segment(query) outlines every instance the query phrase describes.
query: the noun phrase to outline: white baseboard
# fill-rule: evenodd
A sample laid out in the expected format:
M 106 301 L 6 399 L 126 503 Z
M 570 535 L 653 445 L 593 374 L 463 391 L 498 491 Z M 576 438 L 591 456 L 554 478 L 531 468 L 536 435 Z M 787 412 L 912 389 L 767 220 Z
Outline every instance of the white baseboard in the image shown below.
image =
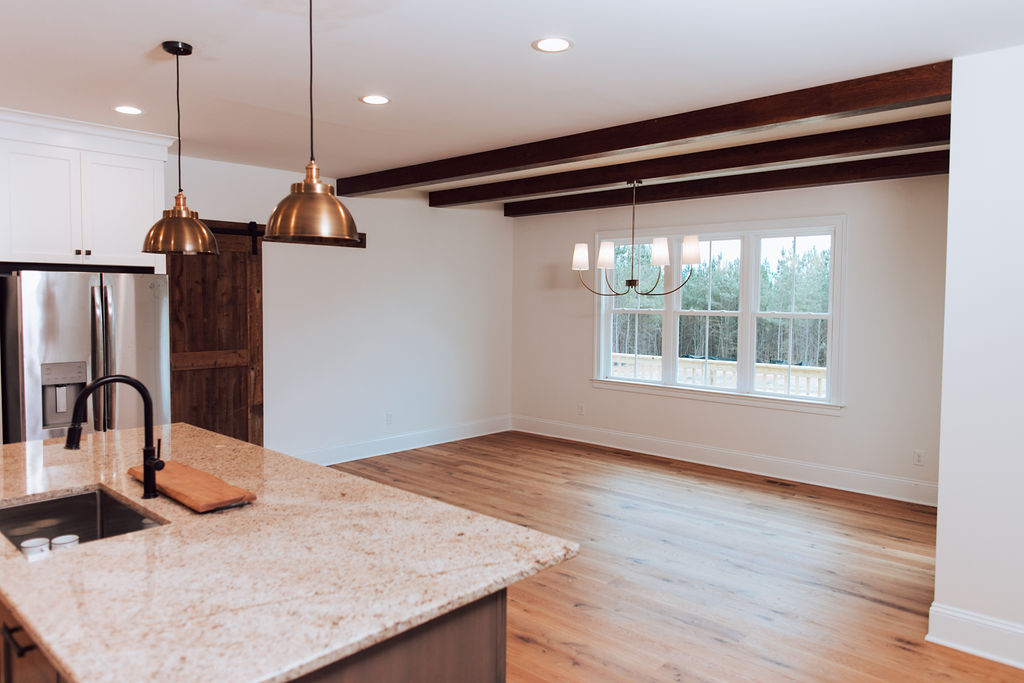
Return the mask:
M 616 448 L 773 477 L 934 506 L 937 501 L 937 484 L 930 482 L 869 472 L 699 444 L 520 415 L 487 418 L 434 429 L 405 433 L 293 455 L 322 466 L 514 429 L 521 431 Z
M 926 637 L 927 641 L 955 649 L 1011 666 L 1024 669 L 1024 625 L 933 602 L 929 615 L 929 631 Z
M 410 432 L 303 453 L 292 454 L 301 459 L 323 465 L 335 464 L 383 454 L 396 452 L 504 431 L 510 428 L 509 416 L 505 415 L 416 432 Z
M 540 435 L 562 438 L 761 475 L 933 506 L 937 505 L 937 483 L 864 471 L 706 445 L 520 415 L 513 415 L 510 422 L 513 429 Z

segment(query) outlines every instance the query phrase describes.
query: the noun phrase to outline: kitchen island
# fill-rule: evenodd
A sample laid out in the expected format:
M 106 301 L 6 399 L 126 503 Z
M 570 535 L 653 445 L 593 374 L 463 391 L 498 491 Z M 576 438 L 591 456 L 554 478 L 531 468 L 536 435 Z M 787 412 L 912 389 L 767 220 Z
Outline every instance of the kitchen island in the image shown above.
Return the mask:
M 62 677 L 74 681 L 123 680 L 172 681 L 284 681 L 327 672 L 343 678 L 346 664 L 442 624 L 432 638 L 462 638 L 499 619 L 500 659 L 494 678 L 500 681 L 504 668 L 504 588 L 576 554 L 574 543 L 183 424 L 157 427 L 165 460 L 177 460 L 256 493 L 254 504 L 200 515 L 166 497 L 141 500 L 142 487 L 126 471 L 141 462 L 142 429 L 87 435 L 79 451 L 64 450 L 62 440 L 4 445 L 0 485 L 0 507 L 101 487 L 159 522 L 159 526 L 83 544 L 36 562 L 28 562 L 6 538 L 0 538 L 0 599 L 25 631 L 15 635 L 31 640 Z M 473 656 L 481 645 L 465 640 L 466 656 Z M 467 613 L 469 630 L 450 628 Z

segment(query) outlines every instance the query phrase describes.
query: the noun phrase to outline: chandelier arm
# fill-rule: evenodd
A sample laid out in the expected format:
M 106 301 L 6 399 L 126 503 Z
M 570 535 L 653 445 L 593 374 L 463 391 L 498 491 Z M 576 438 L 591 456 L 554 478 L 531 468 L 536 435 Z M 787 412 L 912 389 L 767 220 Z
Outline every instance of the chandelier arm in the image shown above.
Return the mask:
M 624 295 L 628 293 L 630 288 L 628 285 L 624 291 L 620 292 L 616 291 L 611 283 L 608 275 L 608 271 L 606 269 L 605 274 L 605 281 L 610 291 L 614 293 L 613 295 L 619 296 Z
M 658 276 L 654 284 L 651 289 L 645 292 L 636 292 L 639 294 L 645 296 L 660 296 L 666 293 L 654 293 L 654 289 L 656 289 L 661 280 L 663 267 L 658 270 Z
M 583 280 L 582 275 L 582 271 L 577 271 L 579 278 L 581 284 L 588 290 L 594 294 L 601 296 L 617 296 L 621 293 L 606 293 L 597 291 L 592 288 Z
M 680 285 L 673 289 L 662 293 L 659 295 L 668 295 L 680 290 L 684 286 L 686 285 L 692 276 L 693 272 L 693 268 L 691 264 L 689 267 L 689 271 L 687 276 Z

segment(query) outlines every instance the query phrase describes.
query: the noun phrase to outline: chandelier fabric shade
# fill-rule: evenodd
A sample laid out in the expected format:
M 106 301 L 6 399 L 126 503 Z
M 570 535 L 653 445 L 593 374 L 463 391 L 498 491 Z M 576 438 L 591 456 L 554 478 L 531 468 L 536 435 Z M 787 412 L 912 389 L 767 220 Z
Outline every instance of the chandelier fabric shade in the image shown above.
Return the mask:
M 652 246 L 651 262 L 652 266 L 663 267 L 670 265 L 670 260 L 668 239 L 664 237 L 654 238 Z
M 699 239 L 698 235 L 687 235 L 683 237 L 681 264 L 686 265 L 699 265 L 701 262 L 701 257 Z
M 600 243 L 598 255 L 597 267 L 603 269 L 614 269 L 614 252 L 615 246 L 613 242 L 605 240 Z
M 585 243 L 575 243 L 572 259 L 572 270 L 577 271 L 584 271 L 589 270 L 589 260 L 588 245 Z

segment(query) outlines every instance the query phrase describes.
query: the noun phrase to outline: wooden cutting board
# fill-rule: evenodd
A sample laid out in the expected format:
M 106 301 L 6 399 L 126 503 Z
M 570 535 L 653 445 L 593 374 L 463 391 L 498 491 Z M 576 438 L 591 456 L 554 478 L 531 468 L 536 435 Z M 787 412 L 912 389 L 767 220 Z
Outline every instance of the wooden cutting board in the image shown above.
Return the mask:
M 215 476 L 175 461 L 165 461 L 165 467 L 156 473 L 156 484 L 158 491 L 182 503 L 197 512 L 203 513 L 225 507 L 255 501 L 256 495 L 244 489 L 227 483 Z M 129 474 L 139 481 L 143 481 L 143 467 L 139 465 L 129 469 Z

